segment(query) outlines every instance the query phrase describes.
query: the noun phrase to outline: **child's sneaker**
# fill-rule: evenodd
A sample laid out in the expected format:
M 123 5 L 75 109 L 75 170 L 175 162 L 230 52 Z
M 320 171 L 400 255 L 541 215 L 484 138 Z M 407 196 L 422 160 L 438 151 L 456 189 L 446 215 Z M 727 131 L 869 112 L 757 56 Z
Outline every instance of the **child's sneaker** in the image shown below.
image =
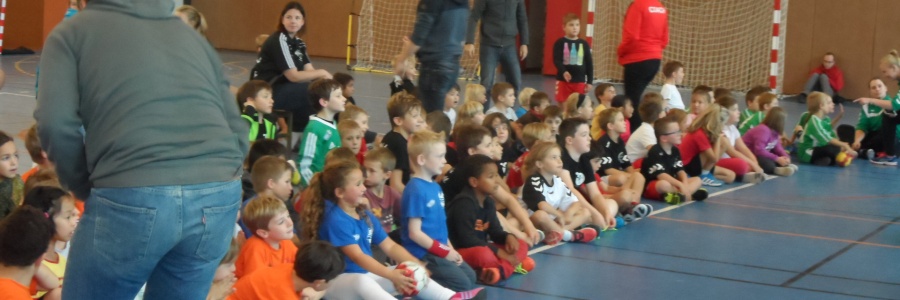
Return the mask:
M 487 299 L 487 292 L 483 287 L 479 287 L 471 290 L 455 293 L 449 300 L 478 300 Z
M 715 176 L 711 173 L 707 173 L 706 175 L 702 175 L 700 176 L 702 185 L 706 186 L 717 187 L 721 186 L 725 183 L 714 177 Z
M 761 173 L 753 172 L 749 172 L 743 175 L 743 182 L 753 184 L 760 183 L 764 181 L 765 181 L 765 175 Z
M 622 219 L 627 223 L 635 221 L 649 215 L 653 211 L 653 207 L 649 205 L 645 204 L 637 204 L 630 208 L 626 213 L 622 215 Z
M 709 195 L 708 191 L 703 188 L 701 188 L 692 194 L 692 199 L 695 201 L 703 201 L 707 199 Z
M 793 167 L 792 169 L 789 165 L 784 167 L 776 167 L 774 170 L 775 175 L 781 176 L 783 177 L 792 176 L 795 171 Z
M 622 218 L 624 217 L 617 215 L 615 218 L 616 224 L 614 228 L 617 229 L 621 228 L 628 223 Z M 602 231 L 603 230 L 599 230 L 598 233 Z
M 682 194 L 669 192 L 664 194 L 663 199 L 666 203 L 672 205 L 676 205 L 680 204 L 685 197 Z
M 881 165 L 894 166 L 898 165 L 897 158 L 896 156 L 890 156 L 884 155 L 871 160 L 872 163 L 875 164 Z
M 563 235 L 561 232 L 555 231 L 551 231 L 543 240 L 544 243 L 548 245 L 554 245 L 558 243 L 563 239 Z
M 573 242 L 588 243 L 596 239 L 598 234 L 596 230 L 592 228 L 584 228 L 572 232 L 573 234 Z
M 876 152 L 872 149 L 867 149 L 859 151 L 865 155 L 864 159 L 868 159 L 871 160 L 875 158 L 876 158 L 875 153 Z
M 527 257 L 523 260 L 522 260 L 520 264 L 515 267 L 514 273 L 521 274 L 527 274 L 535 268 L 535 263 L 533 259 L 529 257 Z
M 794 170 L 794 172 L 797 172 L 799 170 L 799 166 L 795 164 L 790 164 L 787 166 Z
M 539 235 L 539 240 L 543 241 L 546 237 L 545 233 L 541 230 L 536 230 Z
M 590 228 L 594 230 L 598 233 L 602 232 L 603 231 L 601 227 L 593 224 L 585 224 L 581 226 L 578 229 Z
M 493 285 L 499 282 L 501 276 L 498 268 L 483 268 L 478 270 L 478 281 L 483 284 L 488 285 Z

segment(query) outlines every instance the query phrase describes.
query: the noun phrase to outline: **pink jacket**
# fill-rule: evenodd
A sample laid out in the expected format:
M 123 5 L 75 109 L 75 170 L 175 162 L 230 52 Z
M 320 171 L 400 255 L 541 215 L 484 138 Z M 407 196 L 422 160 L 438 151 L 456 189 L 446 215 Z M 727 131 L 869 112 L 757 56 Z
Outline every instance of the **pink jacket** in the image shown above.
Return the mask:
M 780 157 L 787 155 L 781 144 L 781 135 L 777 132 L 771 129 L 764 124 L 760 124 L 747 132 L 741 138 L 756 157 L 763 157 L 775 160 Z

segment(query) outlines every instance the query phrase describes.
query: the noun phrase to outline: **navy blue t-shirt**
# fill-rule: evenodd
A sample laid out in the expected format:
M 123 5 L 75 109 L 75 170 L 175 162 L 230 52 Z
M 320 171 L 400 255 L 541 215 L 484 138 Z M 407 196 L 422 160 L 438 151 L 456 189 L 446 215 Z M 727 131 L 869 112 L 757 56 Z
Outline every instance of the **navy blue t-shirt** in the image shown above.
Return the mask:
M 368 217 L 372 226 L 368 225 L 365 219 L 361 219 L 357 220 L 349 215 L 333 202 L 326 200 L 322 223 L 319 229 L 319 239 L 332 243 L 335 247 L 340 247 L 357 244 L 365 254 L 372 256 L 371 245 L 373 244 L 378 245 L 386 239 L 387 235 L 380 225 L 379 221 L 370 211 L 366 211 L 366 217 Z M 345 255 L 344 256 L 346 265 L 345 272 L 350 273 L 368 273 L 368 271 L 358 265 Z
M 403 193 L 401 201 L 401 218 L 402 229 L 401 236 L 402 246 L 406 249 L 414 256 L 421 259 L 427 252 L 427 249 L 421 247 L 412 240 L 409 235 L 409 218 L 422 218 L 422 223 L 421 230 L 431 238 L 443 244 L 448 244 L 448 230 L 446 222 L 445 203 L 445 199 L 441 187 L 436 183 L 432 181 L 427 181 L 420 178 L 412 178 L 406 186 Z

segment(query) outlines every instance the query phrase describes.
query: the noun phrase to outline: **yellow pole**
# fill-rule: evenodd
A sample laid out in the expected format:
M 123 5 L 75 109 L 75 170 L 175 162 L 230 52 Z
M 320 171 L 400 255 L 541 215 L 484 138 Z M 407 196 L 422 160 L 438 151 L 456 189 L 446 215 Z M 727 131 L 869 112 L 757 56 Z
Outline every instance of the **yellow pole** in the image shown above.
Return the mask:
M 351 45 L 352 39 L 352 25 L 353 13 L 351 12 L 348 16 L 348 24 L 347 41 L 346 62 L 347 68 L 350 69 L 351 52 L 352 44 Z

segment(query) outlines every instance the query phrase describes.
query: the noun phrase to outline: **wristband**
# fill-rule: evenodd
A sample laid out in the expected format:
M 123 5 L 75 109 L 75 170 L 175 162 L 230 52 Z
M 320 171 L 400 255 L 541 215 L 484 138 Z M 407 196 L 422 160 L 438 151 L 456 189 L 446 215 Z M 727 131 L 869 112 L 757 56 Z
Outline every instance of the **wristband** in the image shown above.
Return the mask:
M 432 245 L 428 250 L 428 252 L 432 254 L 442 258 L 446 258 L 449 254 L 450 250 L 449 246 L 444 245 L 440 243 L 436 240 L 433 240 L 433 244 Z

